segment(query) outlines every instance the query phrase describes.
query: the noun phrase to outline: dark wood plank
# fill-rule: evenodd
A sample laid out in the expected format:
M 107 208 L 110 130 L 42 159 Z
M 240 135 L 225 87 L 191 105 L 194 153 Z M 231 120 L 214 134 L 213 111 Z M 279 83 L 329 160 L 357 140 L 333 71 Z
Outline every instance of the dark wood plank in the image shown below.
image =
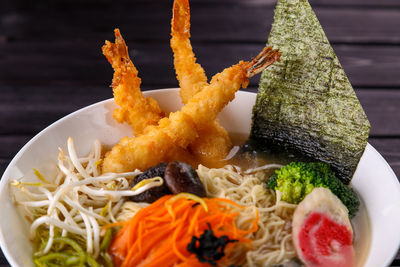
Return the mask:
M 399 151 L 400 145 L 400 138 L 371 138 L 370 137 L 369 142 L 386 160 L 394 171 L 398 179 L 400 180 L 400 149 Z
M 352 5 L 369 6 L 371 5 L 376 6 L 399 6 L 399 2 L 396 0 L 308 0 L 314 5 L 320 5 L 326 4 L 340 6 Z M 43 4 L 48 4 L 52 3 L 55 5 L 72 5 L 76 7 L 77 4 L 84 6 L 92 4 L 96 4 L 101 5 L 114 3 L 114 0 L 59 0 L 55 3 L 54 1 L 48 0 L 37 0 L 38 3 Z M 245 0 L 247 1 L 239 0 L 190 0 L 191 4 L 201 3 L 214 4 L 222 3 L 223 4 L 246 4 L 250 5 L 262 3 L 275 4 L 277 0 Z M 29 0 L 15 0 L 13 1 L 9 1 L 5 3 L 2 3 L 4 7 L 13 7 L 18 6 L 29 3 Z M 137 5 L 150 2 L 147 0 L 134 0 L 136 1 L 126 0 L 121 0 L 117 2 L 120 4 L 132 4 L 132 1 Z M 155 3 L 170 4 L 170 2 L 162 0 L 152 0 L 153 5 Z
M 135 0 L 119 5 L 109 2 L 105 2 L 99 5 L 91 2 L 78 8 L 73 4 L 64 2 L 63 4 L 30 5 L 7 12 L 3 11 L 3 23 L 4 27 L 2 38 L 9 41 L 39 41 L 94 40 L 102 42 L 104 35 L 111 32 L 114 27 L 120 27 L 132 41 L 163 41 L 169 39 L 171 12 L 171 1 L 156 2 L 155 6 L 152 2 L 137 4 Z M 247 2 L 235 0 L 228 4 L 208 3 L 208 4 L 198 1 L 192 1 L 192 33 L 193 41 L 217 41 L 266 42 L 272 21 L 275 1 L 260 1 Z M 356 6 L 331 7 L 335 1 L 316 1 L 314 9 L 324 28 L 331 43 L 355 42 L 360 43 L 385 43 L 400 44 L 400 9 L 389 8 L 383 9 L 372 8 L 368 9 L 363 9 L 361 4 Z M 320 2 L 330 3 L 330 6 L 319 6 Z M 135 16 L 130 15 L 135 9 Z
M 16 155 L 19 150 L 34 136 L 32 135 L 18 135 L 20 136 L 12 135 L 7 135 L 5 136 L 0 136 L 0 148 L 1 146 L 0 154 L 0 158 L 5 159 L 10 159 Z
M 322 5 L 341 6 L 356 5 L 360 6 L 387 7 L 396 7 L 400 6 L 400 3 L 396 0 L 309 0 L 312 5 Z M 190 0 L 191 4 L 201 3 L 206 4 L 211 4 L 252 5 L 261 3 L 274 5 L 276 2 L 276 0 L 245 0 L 247 1 L 239 0 Z M 78 4 L 82 6 L 85 6 L 93 4 L 101 5 L 114 3 L 114 0 L 58 0 L 57 2 L 46 0 L 38 0 L 34 2 L 44 4 L 65 5 L 75 6 Z M 3 9 L 6 8 L 10 8 L 23 5 L 24 4 L 29 4 L 30 0 L 16 0 L 12 1 L 3 1 L 2 5 Z M 147 0 L 137 0 L 133 1 L 129 0 L 120 0 L 117 4 L 132 4 L 132 2 L 137 5 L 144 4 L 144 3 L 148 4 L 150 2 Z M 152 4 L 169 4 L 171 3 L 166 1 L 160 0 L 152 0 Z
M 326 5 L 335 6 L 354 6 L 371 7 L 375 8 L 378 7 L 385 7 L 389 8 L 396 7 L 400 7 L 400 2 L 397 0 L 310 0 L 311 5 L 312 4 Z
M 0 107 L 0 121 L 5 123 L 0 124 L 0 134 L 9 134 L 14 135 L 29 134 L 27 135 L 35 134 L 57 120 L 74 111 L 86 106 L 108 98 L 112 97 L 112 89 L 107 86 L 101 87 L 90 87 L 62 86 L 60 85 L 52 88 L 44 87 L 30 87 L 27 90 L 21 87 L 2 87 L 2 97 L 5 101 Z M 17 127 L 10 126 L 17 124 Z
M 370 121 L 371 125 L 371 136 L 400 136 L 400 125 L 399 121 L 400 107 L 400 90 L 356 90 L 357 95 Z M 399 149 L 400 147 L 400 143 L 396 148 Z
M 109 84 L 112 76 L 112 70 L 108 63 L 101 53 L 100 49 L 102 41 L 91 42 L 75 41 L 71 41 L 55 44 L 49 43 L 26 43 L 0 44 L 0 85 L 43 85 L 56 86 L 62 84 L 105 86 Z M 367 46 L 345 45 L 333 45 L 335 50 L 350 80 L 355 87 L 400 87 L 400 46 Z M 158 85 L 173 86 L 177 85 L 173 65 L 172 53 L 168 42 L 146 44 L 131 42 L 127 36 L 131 55 L 145 86 L 153 86 Z M 205 69 L 209 77 L 242 59 L 249 59 L 255 56 L 262 48 L 264 44 L 196 43 L 192 45 L 199 62 Z M 258 77 L 251 79 L 251 85 L 255 86 L 258 82 Z M 111 32 L 102 39 L 112 39 Z
M 10 163 L 11 159 L 6 159 L 0 158 L 0 178 L 1 178 L 5 170 L 9 163 Z M 0 263 L 3 258 L 1 256 L 0 254 Z
M 0 267 L 6 266 L 10 266 L 5 258 L 5 256 L 4 256 L 2 251 L 0 249 Z
M 308 0 L 314 6 L 324 6 L 326 5 L 334 7 L 337 6 L 341 7 L 346 6 L 356 6 L 361 8 L 366 7 L 372 7 L 376 8 L 378 7 L 382 8 L 387 7 L 400 7 L 400 2 L 396 0 Z M 191 2 L 196 2 L 200 1 L 214 4 L 218 3 L 229 4 L 244 4 L 248 5 L 269 4 L 274 5 L 276 2 L 276 0 L 248 0 L 244 1 L 240 0 L 191 0 Z M 90 2 L 92 0 L 86 0 Z M 142 0 L 145 1 L 147 0 Z
M 392 262 L 390 266 L 393 267 L 399 267 L 400 265 L 400 259 L 399 261 L 400 255 L 400 251 L 399 253 L 396 257 L 394 261 Z
M 326 5 L 334 7 L 336 6 L 340 7 L 347 6 L 356 6 L 361 8 L 366 7 L 382 8 L 387 7 L 400 7 L 399 1 L 395 0 L 308 0 L 314 6 L 326 6 Z M 218 3 L 229 4 L 236 4 L 241 3 L 239 4 L 256 5 L 261 3 L 264 4 L 275 4 L 277 0 L 248 0 L 244 1 L 240 0 L 191 0 L 191 2 L 195 2 L 200 1 L 214 4 Z M 87 0 L 90 1 L 92 0 Z

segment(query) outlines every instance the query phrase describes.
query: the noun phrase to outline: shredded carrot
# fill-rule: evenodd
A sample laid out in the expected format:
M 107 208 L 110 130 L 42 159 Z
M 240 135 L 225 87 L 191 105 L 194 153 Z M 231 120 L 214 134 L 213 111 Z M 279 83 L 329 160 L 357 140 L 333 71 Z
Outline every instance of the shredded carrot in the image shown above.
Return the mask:
M 188 231 L 189 232 L 193 232 L 195 226 L 201 211 L 201 209 L 196 209 L 196 210 L 194 214 L 190 223 L 190 225 Z
M 122 226 L 126 223 L 122 221 L 120 222 L 112 223 L 105 225 L 101 227 L 101 230 L 107 230 L 109 228 L 120 226 Z
M 113 258 L 115 266 L 144 266 L 148 267 L 157 266 L 208 266 L 208 264 L 199 262 L 195 254 L 188 252 L 187 247 L 193 236 L 200 237 L 205 230 L 209 229 L 209 224 L 216 237 L 225 235 L 232 240 L 237 240 L 237 242 L 227 244 L 225 251 L 226 253 L 225 261 L 236 244 L 241 243 L 248 244 L 251 248 L 251 240 L 245 237 L 250 233 L 255 232 L 258 228 L 258 212 L 249 229 L 238 229 L 234 221 L 243 207 L 232 201 L 220 198 L 206 198 L 174 197 L 169 195 L 161 198 L 152 204 L 140 210 L 129 221 L 123 222 L 123 226 L 113 239 L 109 251 Z

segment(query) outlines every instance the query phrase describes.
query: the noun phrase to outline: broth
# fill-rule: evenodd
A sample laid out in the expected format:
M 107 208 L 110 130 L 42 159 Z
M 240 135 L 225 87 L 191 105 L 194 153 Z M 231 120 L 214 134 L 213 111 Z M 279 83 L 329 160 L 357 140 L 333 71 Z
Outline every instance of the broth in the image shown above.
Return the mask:
M 372 239 L 370 222 L 367 210 L 365 206 L 364 202 L 360 197 L 361 201 L 360 208 L 358 213 L 351 221 L 353 228 L 354 233 L 354 237 L 353 246 L 354 244 L 356 262 L 357 262 L 356 266 L 359 267 L 363 266 L 367 259 L 370 250 L 371 240 Z

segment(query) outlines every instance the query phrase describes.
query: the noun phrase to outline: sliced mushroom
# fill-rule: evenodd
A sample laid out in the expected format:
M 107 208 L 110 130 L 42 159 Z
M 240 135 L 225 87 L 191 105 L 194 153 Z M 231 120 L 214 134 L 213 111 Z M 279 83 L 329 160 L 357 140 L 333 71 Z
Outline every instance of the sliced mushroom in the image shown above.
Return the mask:
M 154 187 L 140 194 L 130 197 L 130 200 L 136 202 L 144 202 L 151 203 L 155 201 L 161 197 L 165 195 L 172 194 L 168 188 L 166 184 L 164 179 L 163 185 L 156 187 Z M 134 187 L 138 183 L 143 180 L 151 178 L 158 177 L 164 178 L 164 174 L 168 163 L 161 163 L 157 165 L 148 169 L 144 172 L 133 179 L 130 186 Z
M 186 163 L 182 162 L 169 162 L 165 170 L 165 174 L 164 178 L 166 185 L 172 193 L 177 194 L 183 192 L 191 193 L 196 195 L 200 197 L 205 197 L 206 193 L 203 185 L 195 169 L 190 165 Z

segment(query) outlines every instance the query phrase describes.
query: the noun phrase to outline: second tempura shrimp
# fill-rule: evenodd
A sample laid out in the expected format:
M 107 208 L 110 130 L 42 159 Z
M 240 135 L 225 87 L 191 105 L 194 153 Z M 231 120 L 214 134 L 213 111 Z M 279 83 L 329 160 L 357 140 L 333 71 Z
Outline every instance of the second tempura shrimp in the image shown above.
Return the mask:
M 190 10 L 188 0 L 175 0 L 173 4 L 173 17 L 171 23 L 171 39 L 170 43 L 174 54 L 174 64 L 178 81 L 180 86 L 180 95 L 184 105 L 197 93 L 201 91 L 204 87 L 208 85 L 205 72 L 201 65 L 196 62 L 196 58 L 193 52 L 190 40 Z M 189 149 L 202 163 L 209 163 L 211 158 L 213 161 L 224 159 L 232 147 L 232 143 L 226 130 L 221 126 L 217 120 L 213 120 L 205 127 L 199 131 L 199 137 L 190 144 Z

